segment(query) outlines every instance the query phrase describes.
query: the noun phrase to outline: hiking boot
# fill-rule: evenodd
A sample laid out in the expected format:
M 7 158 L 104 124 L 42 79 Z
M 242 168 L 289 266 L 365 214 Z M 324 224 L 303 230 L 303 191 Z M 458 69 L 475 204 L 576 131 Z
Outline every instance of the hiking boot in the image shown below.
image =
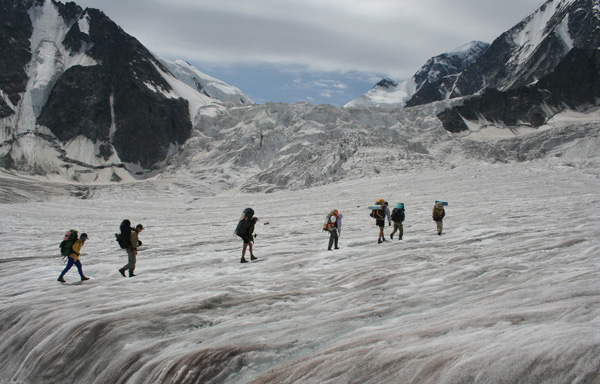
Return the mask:
M 62 283 L 65 283 L 66 282 L 63 277 L 64 276 L 58 276 L 60 277 L 56 280 Z
M 243 256 L 240 261 L 240 263 L 247 263 L 248 262 Z
M 251 255 L 251 260 L 258 260 L 256 259 L 258 258 L 253 255 Z
M 380 239 L 378 239 L 378 244 L 381 244 L 382 242 L 382 240 Z
M 129 275 L 130 279 L 132 277 L 138 276 L 136 275 L 132 272 L 130 270 Z
M 124 277 L 126 277 L 125 272 L 125 270 L 123 269 L 119 269 L 119 273 Z
M 340 248 L 338 247 L 333 248 L 336 250 L 337 250 Z
M 81 281 L 85 281 L 91 279 L 89 277 L 83 276 L 81 277 Z

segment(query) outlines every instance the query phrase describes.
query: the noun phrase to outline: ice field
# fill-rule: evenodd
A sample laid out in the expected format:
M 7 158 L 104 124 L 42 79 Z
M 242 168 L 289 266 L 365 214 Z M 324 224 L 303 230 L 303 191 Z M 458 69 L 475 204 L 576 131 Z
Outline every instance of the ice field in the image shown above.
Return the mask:
M 76 189 L 31 181 L 15 187 L 14 195 L 26 190 L 41 200 L 0 205 L 0 241 L 3 246 L 0 275 L 0 383 L 574 383 L 600 383 L 600 207 L 600 179 L 596 170 L 552 165 L 540 161 L 515 164 L 468 163 L 443 169 L 416 169 L 296 191 L 250 194 L 228 193 L 207 197 L 195 193 L 194 183 L 180 179 L 178 185 L 160 180 L 94 188 L 75 194 Z M 385 229 L 387 242 L 377 245 L 378 230 L 366 207 L 379 198 L 406 204 L 405 239 L 389 239 L 390 226 Z M 66 285 L 56 281 L 64 265 L 57 249 L 65 230 L 73 228 L 90 234 L 81 254 L 84 272 L 91 280 L 81 283 L 75 267 L 65 275 Z M 124 278 L 116 271 L 126 263 L 126 255 L 113 238 L 124 218 L 144 225 L 135 278 Z M 254 250 L 260 261 L 240 265 L 242 241 L 232 234 L 242 209 L 253 207 L 259 220 Z M 327 251 L 328 234 L 320 230 L 327 211 L 336 207 L 344 216 L 339 251 Z M 438 237 L 430 214 L 435 198 L 449 201 L 443 235 Z

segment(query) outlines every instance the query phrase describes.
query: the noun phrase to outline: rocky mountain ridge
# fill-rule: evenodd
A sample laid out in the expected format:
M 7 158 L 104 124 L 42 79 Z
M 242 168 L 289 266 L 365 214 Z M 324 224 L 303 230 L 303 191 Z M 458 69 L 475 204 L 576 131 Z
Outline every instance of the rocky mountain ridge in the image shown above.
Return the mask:
M 204 75 L 186 63 L 159 59 L 97 9 L 82 8 L 71 2 L 65 4 L 51 0 L 1 0 L 0 5 L 0 47 L 6 54 L 0 57 L 0 128 L 0 164 L 4 168 L 35 174 L 56 175 L 80 181 L 119 181 L 137 173 L 145 174 L 160 167 L 188 139 L 200 107 L 212 104 L 227 106 L 253 103 L 242 91 Z

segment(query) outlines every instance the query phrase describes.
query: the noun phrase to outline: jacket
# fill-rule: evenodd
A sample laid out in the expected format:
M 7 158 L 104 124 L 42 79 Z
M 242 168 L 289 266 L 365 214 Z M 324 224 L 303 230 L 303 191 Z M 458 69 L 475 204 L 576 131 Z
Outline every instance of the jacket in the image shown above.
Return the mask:
M 131 244 L 130 248 L 134 250 L 137 250 L 138 246 L 138 234 L 137 230 L 132 230 L 130 234 L 130 238 Z
M 81 249 L 83 245 L 83 243 L 81 239 L 77 239 L 74 243 L 71 249 L 72 251 L 69 255 L 74 261 L 78 261 Z

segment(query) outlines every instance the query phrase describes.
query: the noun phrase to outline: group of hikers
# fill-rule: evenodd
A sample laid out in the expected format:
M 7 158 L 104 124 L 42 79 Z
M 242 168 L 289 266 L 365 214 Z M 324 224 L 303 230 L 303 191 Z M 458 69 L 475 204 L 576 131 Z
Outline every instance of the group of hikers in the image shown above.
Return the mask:
M 405 218 L 404 203 L 397 203 L 390 214 L 388 202 L 382 199 L 377 199 L 375 206 L 370 206 L 371 212 L 370 216 L 376 220 L 375 222 L 379 229 L 378 244 L 385 242 L 384 230 L 386 218 L 389 226 L 394 225 L 394 229 L 390 234 L 391 240 L 398 231 L 398 240 L 403 240 L 403 222 Z M 120 233 L 115 235 L 117 241 L 122 249 L 126 250 L 129 262 L 117 271 L 125 278 L 127 270 L 129 278 L 136 276 L 134 272 L 137 260 L 138 248 L 142 243 L 138 236 L 144 228 L 141 223 L 132 228 L 130 220 L 123 220 L 120 226 Z M 89 279 L 83 272 L 82 265 L 79 259 L 80 251 L 84 244 L 89 238 L 86 233 L 77 234 L 77 230 L 71 230 L 66 233 L 63 241 L 60 245 L 61 253 L 67 258 L 67 264 L 57 280 L 62 283 L 66 283 L 64 276 L 75 264 L 82 282 Z M 234 234 L 239 236 L 243 241 L 241 263 L 247 263 L 246 254 L 248 250 L 251 262 L 258 259 L 253 252 L 253 242 L 257 235 L 253 233 L 258 220 L 252 208 L 246 208 L 242 213 Z M 338 242 L 342 227 L 342 221 L 343 215 L 336 209 L 332 209 L 326 216 L 323 230 L 330 233 L 328 251 L 339 249 Z M 432 213 L 432 217 L 436 224 L 438 235 L 442 235 L 443 219 L 445 217 L 444 202 L 436 201 Z
M 138 224 L 136 227 L 132 227 L 130 221 L 126 219 L 120 224 L 120 233 L 115 234 L 116 239 L 122 249 L 126 250 L 128 257 L 128 263 L 117 271 L 125 278 L 127 270 L 130 278 L 136 276 L 134 272 L 137 260 L 138 248 L 142 243 L 138 236 L 144 228 L 142 224 Z M 80 251 L 84 244 L 89 238 L 86 232 L 78 236 L 78 232 L 72 229 L 68 231 L 60 245 L 61 254 L 67 257 L 67 264 L 57 280 L 62 283 L 65 283 L 64 275 L 71 269 L 74 264 L 77 268 L 82 282 L 90 278 L 84 275 L 81 262 L 79 260 Z
M 398 240 L 403 240 L 403 222 L 405 219 L 405 211 L 403 203 L 397 203 L 390 214 L 389 207 L 389 203 L 383 199 L 377 199 L 375 206 L 368 206 L 371 211 L 370 216 L 376 220 L 375 223 L 379 228 L 378 245 L 386 241 L 384 232 L 386 218 L 390 227 L 393 221 L 394 230 L 390 233 L 390 238 L 393 239 L 395 233 L 398 232 Z M 336 209 L 332 209 L 326 216 L 325 222 L 323 226 L 323 230 L 328 231 L 330 235 L 328 247 L 329 252 L 333 249 L 339 249 L 338 245 L 338 241 L 341 230 L 341 223 L 343 215 Z M 436 224 L 438 235 L 442 235 L 443 225 L 443 219 L 445 215 L 444 205 L 448 203 L 440 201 L 436 201 L 433 208 L 432 217 Z
M 385 242 L 384 230 L 386 217 L 390 227 L 393 221 L 394 228 L 390 235 L 391 240 L 398 231 L 398 240 L 403 240 L 403 222 L 405 219 L 405 211 L 403 203 L 397 203 L 391 213 L 388 207 L 389 203 L 382 199 L 378 199 L 375 206 L 370 206 L 371 210 L 371 216 L 376 220 L 376 224 L 379 228 L 378 244 Z M 240 262 L 247 263 L 248 261 L 245 257 L 248 248 L 250 252 L 251 260 L 257 259 L 253 253 L 252 244 L 256 235 L 254 232 L 255 225 L 258 220 L 254 215 L 254 210 L 251 208 L 246 208 L 243 212 L 234 233 L 243 239 L 243 243 L 242 256 Z M 330 236 L 327 250 L 330 251 L 339 249 L 338 242 L 342 227 L 342 221 L 343 215 L 336 209 L 332 209 L 327 213 L 325 221 L 323 225 L 323 230 L 329 232 Z M 436 224 L 438 235 L 442 235 L 443 223 L 443 219 L 445 215 L 444 205 L 448 203 L 440 201 L 436 201 L 433 208 L 432 217 Z

